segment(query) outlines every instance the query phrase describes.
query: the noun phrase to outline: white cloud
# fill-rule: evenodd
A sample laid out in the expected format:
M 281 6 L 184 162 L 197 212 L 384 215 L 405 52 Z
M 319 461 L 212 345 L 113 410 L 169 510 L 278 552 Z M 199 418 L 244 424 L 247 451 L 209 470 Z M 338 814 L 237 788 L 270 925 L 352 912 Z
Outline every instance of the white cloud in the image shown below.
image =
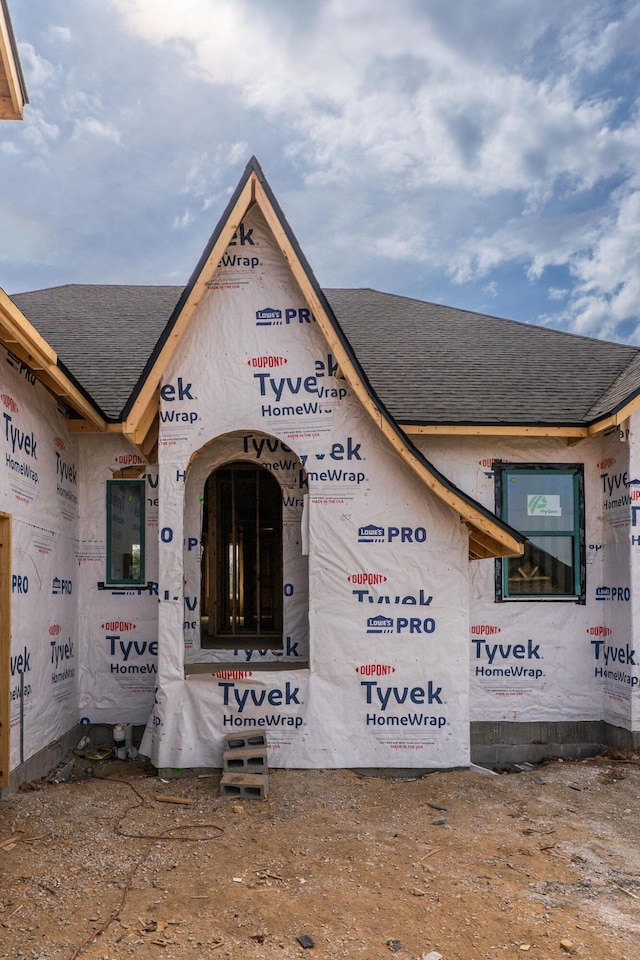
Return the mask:
M 172 227 L 174 229 L 183 229 L 189 225 L 193 220 L 193 216 L 190 210 L 186 209 L 181 216 L 176 215 L 173 220 Z
M 330 282 L 365 283 L 388 277 L 413 295 L 443 299 L 472 288 L 500 312 L 505 302 L 534 310 L 559 309 L 544 320 L 586 331 L 625 336 L 640 308 L 636 195 L 640 165 L 640 83 L 635 41 L 640 25 L 640 0 L 483 0 L 432 0 L 316 0 L 312 3 L 278 0 L 93 0 L 90 18 L 84 0 L 55 0 L 48 30 L 39 23 L 32 36 L 48 40 L 45 60 L 34 43 L 24 45 L 23 61 L 33 102 L 21 133 L 5 135 L 22 153 L 21 137 L 30 143 L 33 163 L 42 163 L 39 189 L 92 196 L 89 182 L 110 179 L 110 202 L 145 227 L 146 266 L 154 261 L 158 220 L 182 232 L 180 244 L 197 246 L 236 183 L 239 165 L 257 153 L 315 268 Z M 113 144 L 126 145 L 126 175 L 113 164 Z M 163 269 L 174 269 L 175 238 L 164 249 Z M 515 277 L 524 295 L 508 297 Z M 126 265 L 133 275 L 137 263 L 133 254 Z
M 570 292 L 568 288 L 564 288 L 550 287 L 548 290 L 548 298 L 553 301 L 558 301 L 566 299 Z
M 346 4 L 341 0 L 318 3 L 311 24 L 291 22 L 288 32 L 263 8 L 242 0 L 218 0 L 214 12 L 208 0 L 183 0 L 179 6 L 171 0 L 112 0 L 130 27 L 152 43 L 182 42 L 190 51 L 191 67 L 211 84 L 236 86 L 247 104 L 290 128 L 301 139 L 297 156 L 304 155 L 310 173 L 344 179 L 362 162 L 386 174 L 406 177 L 413 186 L 452 187 L 490 195 L 503 190 L 523 191 L 531 203 L 547 199 L 560 177 L 566 190 L 586 189 L 627 161 L 621 138 L 608 127 L 615 103 L 606 98 L 585 100 L 568 75 L 541 80 L 468 51 L 464 55 L 441 35 L 425 9 L 420 16 L 410 0 L 398 0 L 393 6 L 380 0 Z M 606 30 L 595 39 L 592 34 L 564 46 L 582 63 L 596 42 L 611 51 L 612 37 L 605 43 Z M 479 35 L 476 50 L 483 50 Z M 611 24 L 612 36 L 620 31 Z
M 66 43 L 71 41 L 72 37 L 72 33 L 69 27 L 52 25 L 46 29 L 45 35 L 47 39 L 54 42 L 59 41 Z
M 21 64 L 24 72 L 31 99 L 42 89 L 53 83 L 56 77 L 56 69 L 49 61 L 38 54 L 31 43 L 19 43 L 18 47 Z
M 42 111 L 32 106 L 26 114 L 25 112 L 24 125 L 21 131 L 25 140 L 29 142 L 33 148 L 41 152 L 46 152 L 52 143 L 58 139 L 60 134 L 60 129 L 57 124 L 48 122 L 45 118 Z
M 633 337 L 640 340 L 640 189 L 620 196 L 616 217 L 603 222 L 599 237 L 588 253 L 574 257 L 570 265 L 577 281 L 568 306 L 572 329 L 581 333 L 615 338 L 617 328 L 628 321 L 633 323 Z
M 73 139 L 83 139 L 86 137 L 94 137 L 98 139 L 111 141 L 116 144 L 121 145 L 121 139 L 120 134 L 116 127 L 110 122 L 101 121 L 94 117 L 87 117 L 75 121 L 73 135 Z

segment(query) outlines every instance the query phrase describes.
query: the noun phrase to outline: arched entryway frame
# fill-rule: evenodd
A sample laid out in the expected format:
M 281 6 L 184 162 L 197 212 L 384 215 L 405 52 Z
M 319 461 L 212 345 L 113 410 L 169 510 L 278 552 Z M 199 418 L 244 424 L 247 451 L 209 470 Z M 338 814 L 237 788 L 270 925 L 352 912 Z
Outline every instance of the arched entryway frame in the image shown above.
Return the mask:
M 210 440 L 191 458 L 185 482 L 184 517 L 184 624 L 185 662 L 267 662 L 274 659 L 299 663 L 308 661 L 308 559 L 303 541 L 303 515 L 308 476 L 297 454 L 278 438 L 263 433 L 238 431 Z

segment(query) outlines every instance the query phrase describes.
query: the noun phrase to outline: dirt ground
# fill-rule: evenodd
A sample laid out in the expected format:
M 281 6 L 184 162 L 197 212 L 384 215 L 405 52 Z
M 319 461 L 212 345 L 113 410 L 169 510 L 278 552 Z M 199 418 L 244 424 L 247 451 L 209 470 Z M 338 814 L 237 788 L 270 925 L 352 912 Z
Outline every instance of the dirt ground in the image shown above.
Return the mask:
M 255 960 L 278 958 L 419 958 L 435 953 L 448 960 L 495 958 L 637 960 L 640 956 L 640 755 L 617 755 L 579 762 L 550 761 L 524 773 L 494 776 L 460 770 L 408 780 L 366 778 L 350 771 L 272 771 L 267 801 L 220 798 L 218 776 L 163 782 L 142 762 L 76 762 L 74 778 L 62 784 L 36 783 L 0 804 L 0 954 L 3 958 L 117 960 L 121 958 Z M 158 794 L 191 800 L 190 804 L 159 802 Z M 296 938 L 310 936 L 315 946 L 304 949 Z

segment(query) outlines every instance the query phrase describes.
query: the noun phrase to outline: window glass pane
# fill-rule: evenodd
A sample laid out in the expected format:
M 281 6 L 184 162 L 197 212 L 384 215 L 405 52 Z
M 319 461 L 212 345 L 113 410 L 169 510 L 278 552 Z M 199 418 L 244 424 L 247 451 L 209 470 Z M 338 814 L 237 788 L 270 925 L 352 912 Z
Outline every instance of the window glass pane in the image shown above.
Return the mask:
M 576 590 L 573 554 L 574 550 L 574 538 L 570 536 L 556 537 L 532 537 L 525 547 L 525 554 L 521 557 L 508 559 L 508 581 L 506 585 L 507 596 L 540 595 L 575 595 Z
M 506 521 L 520 531 L 559 532 L 573 532 L 575 524 L 574 501 L 574 479 L 573 474 L 558 472 L 551 473 L 539 472 L 523 473 L 506 471 L 504 477 L 507 513 Z
M 122 582 L 141 582 L 144 575 L 143 565 L 144 501 L 144 486 L 141 482 L 125 481 L 109 481 L 108 486 L 108 543 L 107 547 L 108 563 L 108 581 L 113 583 Z

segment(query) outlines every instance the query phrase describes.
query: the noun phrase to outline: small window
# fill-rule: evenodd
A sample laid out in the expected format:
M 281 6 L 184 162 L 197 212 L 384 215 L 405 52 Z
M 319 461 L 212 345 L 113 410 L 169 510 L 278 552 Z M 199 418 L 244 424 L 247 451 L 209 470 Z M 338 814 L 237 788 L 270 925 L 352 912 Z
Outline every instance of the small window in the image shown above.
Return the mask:
M 144 583 L 145 569 L 144 535 L 145 529 L 145 482 L 141 480 L 113 480 L 107 482 L 107 568 L 106 581 L 110 584 L 129 584 L 136 585 Z
M 523 556 L 497 561 L 497 600 L 563 600 L 585 602 L 584 520 L 583 472 L 582 465 L 544 465 L 495 463 L 497 512 L 506 522 L 528 538 Z

